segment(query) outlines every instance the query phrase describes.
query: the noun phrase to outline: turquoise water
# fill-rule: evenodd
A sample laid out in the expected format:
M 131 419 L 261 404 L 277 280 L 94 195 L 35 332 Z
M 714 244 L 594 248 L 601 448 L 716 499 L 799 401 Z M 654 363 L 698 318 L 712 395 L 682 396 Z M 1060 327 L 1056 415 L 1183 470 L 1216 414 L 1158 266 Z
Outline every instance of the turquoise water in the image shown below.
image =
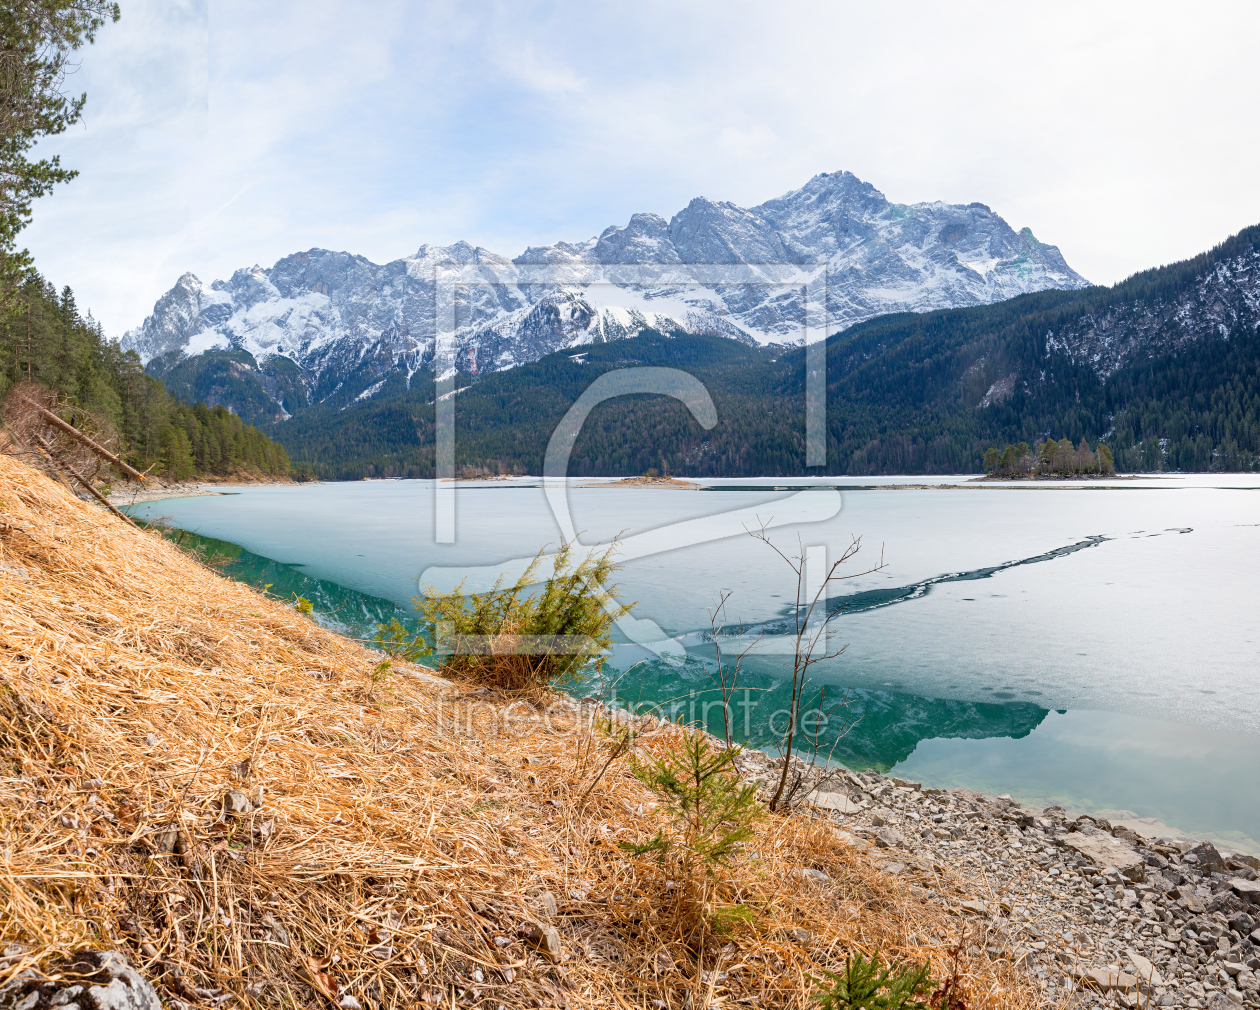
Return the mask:
M 257 562 L 326 594 L 316 608 L 351 615 L 360 635 L 376 616 L 406 611 L 422 579 L 445 589 L 464 578 L 472 589 L 557 541 L 570 522 L 584 544 L 621 537 L 626 558 L 619 598 L 638 602 L 609 666 L 626 674 L 615 686 L 620 701 L 696 718 L 721 731 L 721 709 L 714 702 L 709 615 L 721 592 L 730 592 L 724 625 L 741 624 L 764 637 L 748 659 L 732 715 L 736 735 L 759 744 L 773 738 L 774 713 L 784 707 L 791 656 L 785 629 L 796 587 L 785 561 L 743 529 L 768 520 L 773 543 L 788 552 L 825 549 L 828 565 L 858 536 L 863 546 L 841 569 L 860 575 L 832 586 L 829 607 L 840 607 L 830 648 L 847 647 L 842 655 L 812 668 L 812 700 L 824 688 L 823 708 L 848 702 L 815 725 L 822 748 L 851 766 L 883 768 L 936 785 L 963 786 L 1086 810 L 1153 818 L 1177 830 L 1260 851 L 1260 680 L 1255 673 L 1260 624 L 1253 574 L 1260 551 L 1260 480 L 1254 477 L 1196 475 L 1080 487 L 878 490 L 883 483 L 959 483 L 959 478 L 813 482 L 827 487 L 803 492 L 775 491 L 773 481 L 714 481 L 698 492 L 571 485 L 554 511 L 537 479 L 461 485 L 455 493 L 455 543 L 435 543 L 435 485 L 421 481 L 382 481 L 285 488 L 244 488 L 239 495 L 167 500 L 140 507 L 139 513 L 242 546 Z
M 288 564 L 255 554 L 232 542 L 191 532 L 171 530 L 169 538 L 185 549 L 199 549 L 203 560 L 226 576 L 248 585 L 276 599 L 291 603 L 303 600 L 309 601 L 320 623 L 344 635 L 371 644 L 377 627 L 395 618 L 414 628 L 419 628 L 412 607 L 352 590 L 336 583 L 306 573 L 301 563 Z

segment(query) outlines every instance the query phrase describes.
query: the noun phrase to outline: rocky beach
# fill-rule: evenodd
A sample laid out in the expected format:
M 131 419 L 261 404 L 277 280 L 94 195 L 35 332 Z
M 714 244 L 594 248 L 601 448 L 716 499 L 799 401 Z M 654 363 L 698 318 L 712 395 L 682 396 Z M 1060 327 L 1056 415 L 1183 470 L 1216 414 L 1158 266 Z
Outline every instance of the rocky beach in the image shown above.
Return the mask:
M 1012 960 L 1032 974 L 1050 1005 L 1205 1008 L 1260 1007 L 1260 858 L 1244 853 L 1218 851 L 1211 842 L 1142 837 L 1130 828 L 1086 815 L 1071 819 L 1061 806 L 1029 811 L 1007 796 L 990 797 L 966 790 L 945 791 L 874 773 L 820 772 L 802 767 L 812 788 L 807 798 L 817 812 L 885 871 L 907 877 L 922 899 L 955 911 L 958 929 L 955 939 L 972 955 Z M 739 759 L 744 777 L 765 787 L 776 780 L 782 764 L 759 751 L 746 751 Z

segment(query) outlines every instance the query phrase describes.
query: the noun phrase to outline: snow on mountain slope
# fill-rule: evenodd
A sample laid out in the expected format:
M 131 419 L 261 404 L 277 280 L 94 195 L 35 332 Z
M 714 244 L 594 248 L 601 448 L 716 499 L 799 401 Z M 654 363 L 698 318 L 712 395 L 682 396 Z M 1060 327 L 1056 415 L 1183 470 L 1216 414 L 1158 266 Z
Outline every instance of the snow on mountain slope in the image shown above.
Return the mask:
M 1196 279 L 1193 286 L 1170 299 L 1128 302 L 1107 311 L 1085 315 L 1047 336 L 1047 350 L 1067 353 L 1074 362 L 1087 364 L 1104 380 L 1120 368 L 1139 360 L 1177 352 L 1211 334 L 1228 340 L 1233 334 L 1260 330 L 1260 251 L 1253 250 L 1217 263 Z
M 489 283 L 460 286 L 455 301 L 455 367 L 468 372 L 473 354 L 479 371 L 507 369 L 568 347 L 629 336 L 649 326 L 720 334 L 749 342 L 799 343 L 806 316 L 806 284 L 817 293 L 825 283 L 828 326 L 833 332 L 878 315 L 989 303 L 1039 289 L 1087 287 L 1054 246 L 1039 243 L 1027 228 L 1018 233 L 985 205 L 891 204 L 874 187 L 846 173 L 820 174 L 800 189 L 750 209 L 697 198 L 670 220 L 642 213 L 584 243 L 531 247 L 513 261 L 463 242 L 446 247 L 422 246 L 415 255 L 381 265 L 348 253 L 315 249 L 285 257 L 268 270 L 257 265 L 207 287 L 188 272 L 155 305 L 153 314 L 122 340 L 154 368 L 212 350 L 246 351 L 262 366 L 277 356 L 296 363 L 315 401 L 339 391 L 372 397 L 395 372 L 405 379 L 434 362 L 438 312 L 437 270 L 455 268 L 469 271 Z M 689 264 L 730 264 L 734 276 L 725 282 L 712 268 L 698 285 Z

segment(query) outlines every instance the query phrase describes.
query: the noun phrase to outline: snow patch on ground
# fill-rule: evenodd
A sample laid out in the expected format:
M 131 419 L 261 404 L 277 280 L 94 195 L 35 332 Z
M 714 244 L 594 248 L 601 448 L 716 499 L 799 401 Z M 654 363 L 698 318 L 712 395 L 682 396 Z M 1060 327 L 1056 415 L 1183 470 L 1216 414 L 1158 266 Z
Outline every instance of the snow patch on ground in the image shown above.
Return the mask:
M 184 347 L 183 352 L 186 356 L 191 357 L 213 350 L 221 350 L 229 348 L 231 344 L 227 337 L 212 330 L 205 330 L 190 337 Z
M 382 379 L 367 388 L 355 397 L 355 402 L 367 400 L 371 398 L 383 388 L 388 379 Z

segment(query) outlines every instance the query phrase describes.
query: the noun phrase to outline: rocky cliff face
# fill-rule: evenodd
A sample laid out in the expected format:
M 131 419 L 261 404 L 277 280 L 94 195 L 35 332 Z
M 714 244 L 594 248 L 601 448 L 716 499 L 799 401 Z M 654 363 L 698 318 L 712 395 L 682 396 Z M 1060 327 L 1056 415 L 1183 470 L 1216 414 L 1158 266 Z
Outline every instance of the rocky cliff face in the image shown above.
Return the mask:
M 1102 312 L 1086 314 L 1047 336 L 1047 352 L 1062 351 L 1076 363 L 1088 364 L 1104 380 L 1120 368 L 1140 360 L 1179 352 L 1203 338 L 1217 337 L 1228 339 L 1234 334 L 1260 330 L 1260 250 L 1253 249 L 1210 266 L 1186 288 L 1170 296 L 1133 300 Z
M 270 360 L 282 358 L 298 366 L 312 401 L 334 395 L 374 395 L 395 375 L 405 380 L 434 363 L 438 269 L 460 266 L 490 283 L 461 288 L 456 300 L 455 367 L 464 372 L 506 369 L 563 348 L 629 336 L 649 326 L 719 334 L 753 343 L 799 343 L 806 314 L 806 285 L 825 299 L 831 332 L 881 314 L 983 304 L 1038 290 L 1086 287 L 1055 247 L 1039 243 L 1027 228 L 1018 233 L 985 205 L 891 204 L 874 187 L 849 173 L 821 174 L 794 192 L 750 209 L 697 198 L 670 220 L 642 213 L 584 243 L 531 247 L 513 261 L 461 242 L 448 247 L 422 246 L 416 254 L 381 266 L 347 253 L 315 249 L 285 257 L 268 270 L 257 265 L 207 287 L 187 273 L 156 303 L 153 314 L 123 338 L 156 372 L 210 351 L 246 351 L 264 374 Z M 728 281 L 711 267 L 700 284 L 688 264 L 725 265 L 735 269 Z

